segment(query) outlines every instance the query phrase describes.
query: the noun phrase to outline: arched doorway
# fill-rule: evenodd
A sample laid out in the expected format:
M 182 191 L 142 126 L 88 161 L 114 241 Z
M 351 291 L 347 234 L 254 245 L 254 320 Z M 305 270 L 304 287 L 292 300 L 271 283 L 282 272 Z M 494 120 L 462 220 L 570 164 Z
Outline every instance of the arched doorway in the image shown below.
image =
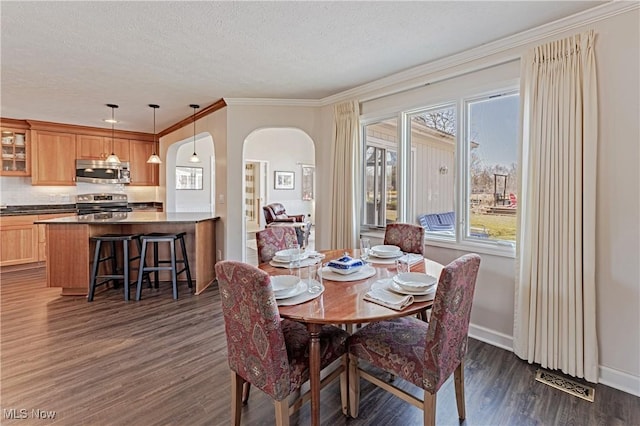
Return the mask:
M 206 132 L 196 136 L 194 149 L 193 137 L 177 142 L 168 147 L 166 158 L 166 203 L 165 212 L 208 212 L 215 213 L 215 152 L 212 136 Z M 200 163 L 191 163 L 189 160 L 195 149 L 200 159 Z
M 257 253 L 255 245 L 255 232 L 266 227 L 261 206 L 274 202 L 278 202 L 284 205 L 288 213 L 309 215 L 312 223 L 315 222 L 315 149 L 313 139 L 305 132 L 296 128 L 264 128 L 253 131 L 245 140 L 243 153 L 244 179 L 244 218 L 247 231 L 244 254 L 245 262 L 257 264 Z M 276 185 L 276 172 L 280 176 L 284 175 L 293 177 L 293 185 Z M 314 248 L 313 226 L 309 245 Z

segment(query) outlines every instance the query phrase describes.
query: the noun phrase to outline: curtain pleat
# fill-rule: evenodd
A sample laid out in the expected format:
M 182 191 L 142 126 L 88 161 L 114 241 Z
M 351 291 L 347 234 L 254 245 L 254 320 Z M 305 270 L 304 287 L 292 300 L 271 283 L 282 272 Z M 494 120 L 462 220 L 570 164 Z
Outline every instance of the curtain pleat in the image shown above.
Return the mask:
M 360 200 L 358 178 L 360 172 L 361 154 L 359 131 L 359 105 L 357 101 L 348 101 L 335 106 L 335 125 L 333 159 L 333 174 L 334 178 L 332 203 L 331 248 L 355 248 L 358 235 L 358 216 Z
M 514 330 L 514 352 L 523 359 L 594 382 L 598 382 L 598 356 L 595 319 L 595 207 L 597 144 L 597 95 L 593 30 L 536 47 L 522 60 L 522 145 L 520 149 L 521 174 L 519 184 L 522 201 L 518 213 L 519 234 L 518 238 Z

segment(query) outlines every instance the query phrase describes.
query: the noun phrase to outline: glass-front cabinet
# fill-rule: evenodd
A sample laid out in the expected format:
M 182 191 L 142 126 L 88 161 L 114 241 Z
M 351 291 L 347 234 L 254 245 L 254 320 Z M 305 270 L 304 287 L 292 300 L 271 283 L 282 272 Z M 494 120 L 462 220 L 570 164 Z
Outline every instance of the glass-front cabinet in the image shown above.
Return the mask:
M 30 176 L 29 143 L 29 131 L 24 129 L 3 128 L 1 130 L 1 144 L 2 166 L 0 171 L 0 175 L 11 176 Z

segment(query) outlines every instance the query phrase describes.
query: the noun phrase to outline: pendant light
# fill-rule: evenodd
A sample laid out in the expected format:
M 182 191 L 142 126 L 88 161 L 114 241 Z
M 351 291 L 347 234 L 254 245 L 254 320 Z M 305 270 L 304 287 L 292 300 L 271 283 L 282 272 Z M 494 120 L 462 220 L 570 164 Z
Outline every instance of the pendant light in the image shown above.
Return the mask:
M 119 107 L 118 105 L 112 104 L 107 104 L 107 106 L 111 108 L 111 116 L 112 114 L 111 121 L 112 127 L 111 150 L 111 154 L 106 158 L 106 162 L 115 163 L 120 163 L 120 159 L 118 157 L 114 152 L 114 125 L 115 121 L 114 114 L 115 109 Z
M 148 158 L 147 163 L 156 164 L 161 164 L 162 162 L 160 158 L 156 153 L 156 109 L 159 108 L 159 105 L 151 104 L 147 105 L 153 109 L 153 127 L 154 145 L 154 149 L 153 154 Z
M 197 155 L 196 152 L 196 144 L 195 146 L 196 138 L 196 111 L 200 106 L 196 104 L 191 104 L 190 107 L 194 110 L 193 114 L 193 118 L 194 134 L 193 139 L 194 151 L 192 156 L 190 157 L 189 162 L 194 163 L 198 163 L 201 161 Z

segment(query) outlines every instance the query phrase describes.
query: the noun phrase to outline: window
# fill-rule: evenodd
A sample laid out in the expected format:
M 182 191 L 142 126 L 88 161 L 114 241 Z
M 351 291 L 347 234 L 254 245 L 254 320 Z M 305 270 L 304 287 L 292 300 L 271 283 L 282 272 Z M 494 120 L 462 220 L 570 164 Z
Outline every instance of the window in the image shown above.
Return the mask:
M 373 123 L 364 127 L 365 154 L 364 167 L 364 197 L 363 210 L 364 224 L 375 227 L 384 226 L 388 223 L 396 222 L 398 217 L 398 208 L 397 167 L 398 163 L 397 152 L 397 119 L 389 119 L 389 120 Z
M 517 156 L 519 97 L 517 91 L 470 100 L 466 102 L 468 129 L 466 133 L 469 156 L 468 191 L 467 215 L 470 226 L 465 229 L 467 237 L 487 238 L 491 240 L 516 242 L 517 185 Z
M 460 243 L 465 241 L 491 245 L 504 244 L 511 247 L 516 238 L 518 122 L 519 114 L 519 93 L 515 89 L 495 91 L 479 96 L 470 93 L 448 102 L 400 112 L 393 118 L 386 118 L 363 123 L 364 159 L 363 181 L 364 195 L 362 223 L 370 227 L 383 227 L 388 223 L 399 221 L 418 223 L 425 227 L 427 239 Z M 402 123 L 403 131 L 399 131 L 397 123 Z
M 412 192 L 413 218 L 424 226 L 427 234 L 445 238 L 455 238 L 455 183 L 457 131 L 456 106 L 454 104 L 435 108 L 421 110 L 407 115 L 406 119 L 409 130 L 408 134 L 413 156 L 411 187 Z

